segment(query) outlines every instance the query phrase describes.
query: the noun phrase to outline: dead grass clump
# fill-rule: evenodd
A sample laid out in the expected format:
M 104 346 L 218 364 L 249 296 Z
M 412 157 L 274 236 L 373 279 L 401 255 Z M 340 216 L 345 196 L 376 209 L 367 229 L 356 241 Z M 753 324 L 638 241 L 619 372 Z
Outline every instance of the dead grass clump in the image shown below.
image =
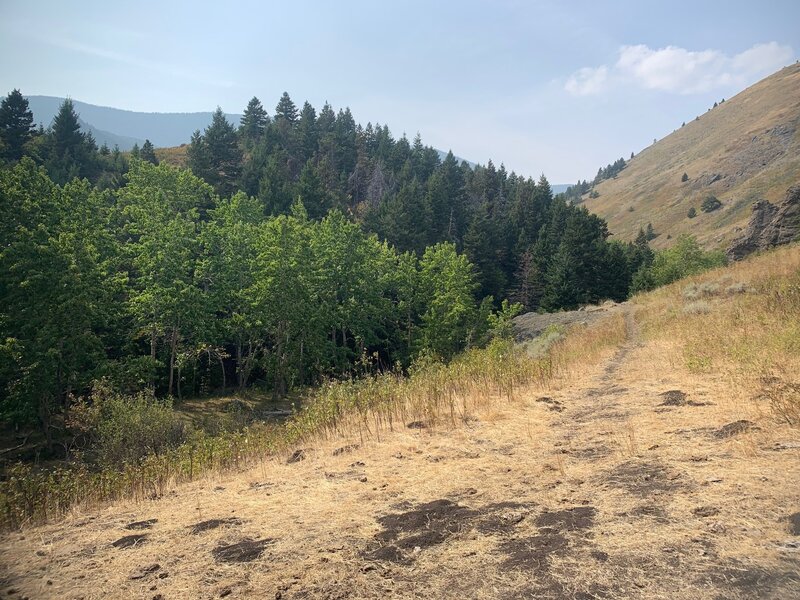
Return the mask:
M 711 312 L 711 304 L 705 301 L 695 301 L 691 302 L 683 307 L 683 313 L 687 315 L 703 315 L 707 314 Z
M 728 286 L 725 291 L 728 296 L 736 295 L 746 293 L 748 290 L 747 285 L 743 282 L 737 282 L 739 283 L 734 283 Z

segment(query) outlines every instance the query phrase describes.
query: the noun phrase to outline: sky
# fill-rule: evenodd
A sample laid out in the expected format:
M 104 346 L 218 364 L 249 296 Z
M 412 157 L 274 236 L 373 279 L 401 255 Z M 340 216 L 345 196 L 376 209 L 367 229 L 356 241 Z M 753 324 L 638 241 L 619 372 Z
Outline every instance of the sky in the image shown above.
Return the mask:
M 285 90 L 299 106 L 306 100 L 318 109 L 327 101 L 336 109 L 349 105 L 357 122 L 387 124 L 395 136 L 421 134 L 424 143 L 481 164 L 491 160 L 527 177 L 543 174 L 554 184 L 593 178 L 598 168 L 649 145 L 713 105 L 798 59 L 800 52 L 800 1 L 690 1 L 621 0 L 616 2 L 521 0 L 368 2 L 364 1 L 150 2 L 0 0 L 0 94 L 18 88 L 26 95 L 68 96 L 87 103 L 139 111 L 166 112 L 210 111 L 219 105 L 228 113 L 241 113 L 250 98 L 257 95 L 270 112 Z

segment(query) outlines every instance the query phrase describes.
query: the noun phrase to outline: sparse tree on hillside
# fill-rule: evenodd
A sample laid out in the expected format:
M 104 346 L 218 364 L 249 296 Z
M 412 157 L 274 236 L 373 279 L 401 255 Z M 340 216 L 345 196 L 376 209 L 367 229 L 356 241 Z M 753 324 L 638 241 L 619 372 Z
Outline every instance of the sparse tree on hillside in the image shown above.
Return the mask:
M 681 178 L 681 182 L 687 182 L 689 178 L 687 173 L 685 172 L 684 172 Z
M 9 161 L 18 160 L 23 156 L 25 144 L 33 138 L 36 129 L 33 120 L 33 115 L 27 100 L 22 95 L 18 89 L 14 89 L 0 104 L 0 140 L 2 148 L 1 157 Z
M 140 154 L 140 158 L 145 161 L 149 162 L 157 166 L 159 162 L 155 154 L 154 147 L 150 140 L 146 139 L 141 149 Z
M 721 208 L 722 202 L 717 199 L 714 195 L 709 195 L 702 201 L 701 206 L 701 210 L 704 212 L 709 213 Z
M 693 206 L 691 207 L 690 207 L 687 213 L 687 217 L 691 219 L 696 217 L 697 213 L 697 212 L 694 206 Z

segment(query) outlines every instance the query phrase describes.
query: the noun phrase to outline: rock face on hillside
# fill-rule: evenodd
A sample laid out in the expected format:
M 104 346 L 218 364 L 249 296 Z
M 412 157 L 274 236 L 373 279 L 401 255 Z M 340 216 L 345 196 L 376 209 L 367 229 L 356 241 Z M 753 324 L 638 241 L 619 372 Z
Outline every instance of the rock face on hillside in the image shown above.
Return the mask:
M 800 183 L 789 189 L 783 201 L 779 205 L 774 205 L 764 200 L 757 201 L 753 206 L 753 212 L 749 223 L 742 236 L 732 242 L 726 252 L 729 260 L 739 260 L 756 251 L 764 250 L 800 239 Z

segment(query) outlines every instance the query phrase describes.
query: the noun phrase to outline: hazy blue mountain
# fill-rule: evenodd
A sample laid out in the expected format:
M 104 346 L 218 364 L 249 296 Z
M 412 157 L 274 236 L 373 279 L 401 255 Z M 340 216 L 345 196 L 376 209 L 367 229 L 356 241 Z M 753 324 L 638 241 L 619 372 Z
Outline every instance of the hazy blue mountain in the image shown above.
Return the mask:
M 74 100 L 74 106 L 82 122 L 88 124 L 99 145 L 105 141 L 112 147 L 117 143 L 121 150 L 129 150 L 135 143 L 142 144 L 145 139 L 149 139 L 157 147 L 170 147 L 189 142 L 193 132 L 198 129 L 203 130 L 211 121 L 213 112 L 183 113 L 145 113 L 98 106 Z M 29 104 L 36 122 L 48 127 L 64 99 L 58 97 L 42 96 L 28 96 Z M 226 114 L 228 120 L 238 126 L 241 114 Z
M 82 129 L 91 132 L 99 146 L 105 143 L 112 149 L 117 144 L 122 151 L 130 150 L 137 143 L 140 147 L 147 138 L 157 147 L 172 147 L 188 143 L 195 130 L 203 130 L 212 120 L 212 112 L 182 113 L 151 113 L 131 111 L 94 105 L 72 99 L 74 106 L 80 118 Z M 60 97 L 42 96 L 27 96 L 36 124 L 41 123 L 45 128 L 50 125 L 64 99 Z M 241 114 L 226 114 L 227 119 L 238 128 Z M 476 163 L 456 156 L 458 163 L 465 162 L 472 168 L 477 167 Z M 437 150 L 441 159 L 445 158 L 447 152 Z
M 550 184 L 551 189 L 554 195 L 557 194 L 565 192 L 567 188 L 575 184 Z
M 459 165 L 463 162 L 466 162 L 473 170 L 477 165 L 477 164 L 461 157 L 454 155 L 455 158 Z M 436 149 L 439 156 L 440 160 L 444 160 L 447 156 L 448 152 Z

